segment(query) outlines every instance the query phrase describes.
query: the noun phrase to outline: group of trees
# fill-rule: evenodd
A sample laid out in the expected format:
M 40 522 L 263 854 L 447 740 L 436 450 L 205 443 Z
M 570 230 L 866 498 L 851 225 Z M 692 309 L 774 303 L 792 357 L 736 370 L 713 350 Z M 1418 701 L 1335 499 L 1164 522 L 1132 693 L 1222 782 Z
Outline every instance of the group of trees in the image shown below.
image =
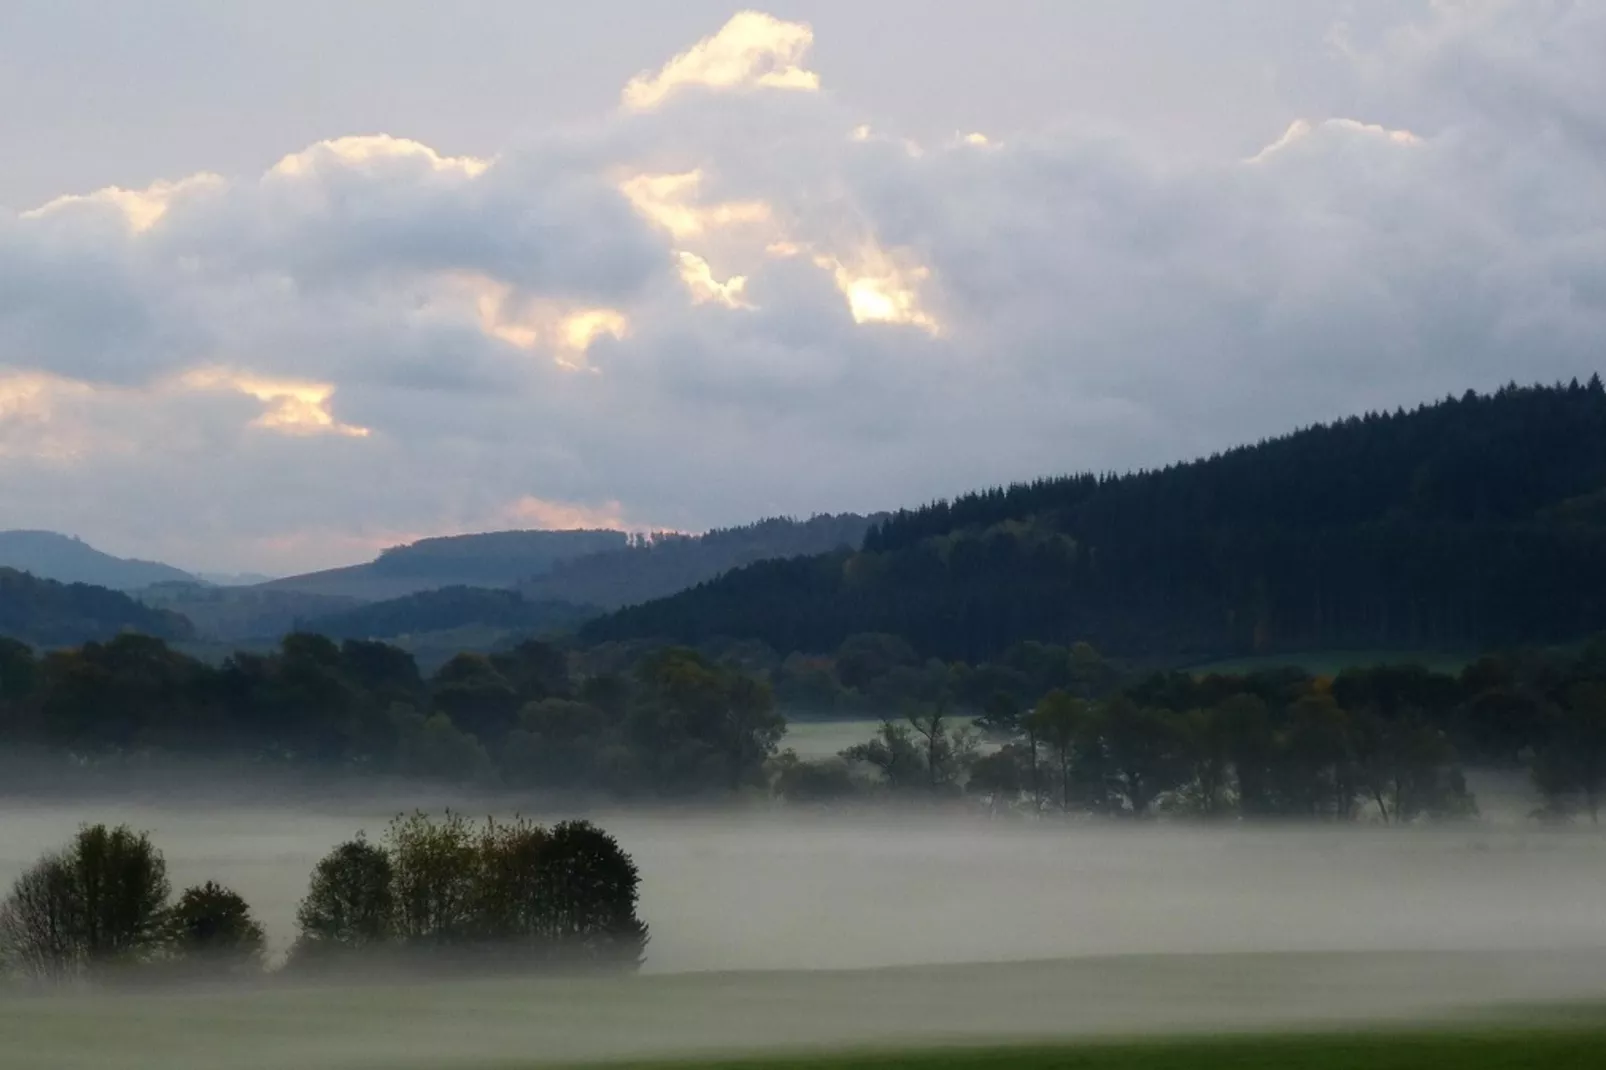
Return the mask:
M 757 782 L 785 727 L 768 685 L 687 649 L 658 649 L 576 680 L 565 651 L 534 641 L 492 655 L 460 654 L 425 679 L 408 653 L 383 643 L 299 633 L 289 636 L 270 654 L 237 653 L 216 667 L 182 655 L 159 640 L 134 634 L 39 655 L 21 643 L 0 639 L 0 743 L 36 744 L 91 760 L 147 753 L 246 757 L 253 760 L 518 788 L 675 796 L 724 791 Z
M 649 929 L 636 915 L 639 875 L 632 860 L 607 833 L 585 821 L 569 821 L 548 829 L 523 819 L 474 825 L 452 813 L 439 822 L 417 813 L 394 821 L 379 845 L 360 837 L 339 845 L 318 864 L 297 915 L 299 936 L 289 955 L 289 966 L 322 971 L 381 962 L 391 966 L 401 957 L 431 965 L 522 968 L 577 967 L 635 970 L 642 962 Z
M 974 662 L 995 657 L 1021 640 L 1089 641 L 1113 655 L 1181 660 L 1312 649 L 1462 649 L 1565 640 L 1606 627 L 1606 495 L 1606 389 L 1595 379 L 1552 388 L 1506 388 L 1493 395 L 1468 394 L 1410 411 L 1351 418 L 1190 463 L 1126 475 L 1082 474 L 987 491 L 893 515 L 869 530 L 861 550 L 757 563 L 691 590 L 591 621 L 580 632 L 590 642 L 650 637 L 697 645 L 722 635 L 761 640 L 778 650 L 828 651 L 856 632 L 900 634 L 923 655 Z
M 371 968 L 574 969 L 635 970 L 642 962 L 649 929 L 636 915 L 640 874 L 612 836 L 588 822 L 570 821 L 549 829 L 522 819 L 478 825 L 449 812 L 442 821 L 417 813 L 394 820 L 379 845 L 360 836 L 338 846 L 317 864 L 297 916 L 298 934 L 284 966 L 292 974 Z M 65 849 L 44 856 L 17 880 L 0 909 L 0 974 L 35 983 L 187 981 L 261 977 L 267 968 L 265 932 L 239 894 L 214 882 L 193 886 L 173 902 L 164 858 L 146 834 L 97 824 L 81 830 Z
M 211 881 L 187 889 L 173 903 L 165 860 L 146 835 L 122 826 L 95 825 L 82 829 L 64 849 L 46 855 L 18 879 L 0 909 L 0 972 L 35 981 L 57 983 L 124 979 L 135 973 L 188 980 L 246 975 L 263 969 L 265 934 L 239 895 Z

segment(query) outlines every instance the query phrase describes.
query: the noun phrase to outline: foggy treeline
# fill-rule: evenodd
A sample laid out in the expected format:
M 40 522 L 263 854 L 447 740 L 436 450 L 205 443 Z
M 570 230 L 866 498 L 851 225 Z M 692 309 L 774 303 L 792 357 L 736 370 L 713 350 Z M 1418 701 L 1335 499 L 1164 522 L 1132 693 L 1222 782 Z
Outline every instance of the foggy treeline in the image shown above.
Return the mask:
M 632 799 L 773 798 L 815 804 L 879 799 L 955 803 L 997 814 L 1067 812 L 1133 817 L 1167 815 L 1403 820 L 1471 815 L 1477 809 L 1462 773 L 1467 766 L 1525 771 L 1542 796 L 1541 817 L 1597 816 L 1606 775 L 1606 640 L 1572 650 L 1490 653 L 1452 675 L 1417 665 L 1350 669 L 1326 678 L 1288 667 L 1235 675 L 1132 671 L 1087 645 L 1017 644 L 998 659 L 974 664 L 921 658 L 898 636 L 858 634 L 827 655 L 780 654 L 755 642 L 711 644 L 702 649 L 616 643 L 575 650 L 531 640 L 501 654 L 461 654 L 426 678 L 406 652 L 382 643 L 296 633 L 269 655 L 238 653 L 215 668 L 138 634 L 39 655 L 19 643 L 0 641 L 0 737 L 111 770 L 160 756 L 227 757 L 260 765 L 403 776 L 442 784 Z M 879 731 L 831 760 L 809 760 L 787 749 L 785 709 L 806 717 L 881 717 Z

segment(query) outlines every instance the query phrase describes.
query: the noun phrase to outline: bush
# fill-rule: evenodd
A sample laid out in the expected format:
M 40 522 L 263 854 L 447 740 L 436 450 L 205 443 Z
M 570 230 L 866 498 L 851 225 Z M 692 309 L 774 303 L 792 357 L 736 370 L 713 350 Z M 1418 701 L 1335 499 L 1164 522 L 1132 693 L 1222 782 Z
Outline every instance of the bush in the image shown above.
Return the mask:
M 116 967 L 138 965 L 156 956 L 165 941 L 166 904 L 170 891 L 164 859 L 145 833 L 135 833 L 126 826 L 95 825 L 83 828 L 65 850 L 45 856 L 16 881 L 0 912 L 0 959 L 10 971 L 32 980 L 55 983 L 86 979 Z

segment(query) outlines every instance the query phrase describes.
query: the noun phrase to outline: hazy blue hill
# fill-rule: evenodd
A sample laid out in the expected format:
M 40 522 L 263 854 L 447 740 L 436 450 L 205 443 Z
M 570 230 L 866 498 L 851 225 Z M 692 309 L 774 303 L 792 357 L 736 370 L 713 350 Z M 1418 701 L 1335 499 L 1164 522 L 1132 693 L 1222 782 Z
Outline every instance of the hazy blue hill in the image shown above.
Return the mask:
M 1196 660 L 1315 649 L 1450 650 L 1560 641 L 1606 628 L 1606 390 L 1597 377 L 1586 384 L 1504 389 L 1312 427 L 1192 462 L 1118 476 L 1086 473 L 996 488 L 894 514 L 870 529 L 859 552 L 759 562 L 687 591 L 593 621 L 581 633 L 592 642 L 651 637 L 696 643 L 719 637 L 761 639 L 778 650 L 827 651 L 859 632 L 895 633 L 932 656 L 981 660 L 1028 639 L 1064 642 L 1086 639 L 1108 653 Z
M 214 586 L 190 582 L 156 584 L 132 593 L 146 605 L 181 613 L 193 623 L 198 638 L 209 641 L 273 640 L 295 629 L 299 621 L 365 605 L 361 599 L 258 586 Z
M 879 517 L 827 514 L 800 521 L 788 518 L 770 518 L 748 525 L 711 531 L 701 535 L 659 534 L 619 548 L 557 563 L 550 572 L 520 584 L 527 597 L 612 608 L 648 601 L 684 590 L 736 568 L 759 561 L 817 554 L 845 547 L 857 547 Z
M 160 563 L 116 557 L 98 550 L 75 538 L 50 531 L 26 530 L 0 531 L 0 566 L 28 572 L 38 577 L 68 583 L 83 583 L 120 590 L 131 590 L 157 583 L 183 581 L 194 582 L 196 577 L 179 569 Z
M 79 583 L 66 584 L 0 566 L 0 635 L 43 647 L 71 646 L 94 640 L 106 640 L 127 629 L 170 641 L 190 639 L 194 631 L 189 621 L 180 614 L 142 604 L 123 593 L 102 587 Z
M 389 600 L 424 591 L 454 586 L 509 587 L 548 571 L 558 562 L 627 545 L 628 537 L 624 532 L 604 530 L 574 530 L 570 531 L 510 531 L 432 538 L 385 550 L 373 562 L 278 579 L 252 588 L 351 598 L 367 602 Z

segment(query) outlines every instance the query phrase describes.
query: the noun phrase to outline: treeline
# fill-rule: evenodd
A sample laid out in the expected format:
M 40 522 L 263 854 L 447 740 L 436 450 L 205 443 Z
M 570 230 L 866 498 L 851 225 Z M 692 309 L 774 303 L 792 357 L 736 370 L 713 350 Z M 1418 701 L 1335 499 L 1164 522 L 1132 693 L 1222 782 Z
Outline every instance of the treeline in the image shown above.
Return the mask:
M 298 934 L 281 971 L 289 976 L 400 968 L 501 970 L 594 969 L 633 971 L 642 963 L 649 929 L 636 915 L 639 875 L 634 863 L 611 836 L 588 822 L 566 822 L 549 829 L 522 819 L 473 825 L 450 812 L 441 822 L 419 813 L 395 819 L 378 845 L 360 836 L 336 847 L 316 866 L 297 914 Z M 262 979 L 268 968 L 265 932 L 239 893 L 211 881 L 188 888 L 174 902 L 164 857 L 144 832 L 96 825 L 83 828 L 64 849 L 45 855 L 18 878 L 0 908 L 0 976 L 35 984 L 187 982 Z
M 695 645 L 721 637 L 758 639 L 779 650 L 830 650 L 854 632 L 885 632 L 903 636 L 925 655 L 968 661 L 991 659 L 1021 640 L 1088 641 L 1115 655 L 1177 659 L 1319 649 L 1470 649 L 1562 641 L 1606 627 L 1606 390 L 1597 377 L 1584 385 L 1504 389 L 1492 395 L 1468 394 L 1412 410 L 1350 418 L 1188 464 L 1122 476 L 1086 474 L 999 489 L 892 515 L 870 530 L 860 552 L 761 562 L 666 599 L 626 609 L 587 624 L 581 634 L 591 642 L 650 637 Z
M 1315 677 L 1292 667 L 1241 675 L 1161 673 L 1122 677 L 1085 645 L 1070 651 L 1028 643 L 1002 664 L 949 668 L 946 688 L 934 667 L 927 695 L 884 723 L 875 738 L 842 752 L 835 761 L 807 762 L 786 753 L 775 764 L 779 794 L 808 799 L 844 799 L 868 793 L 973 800 L 989 810 L 1039 814 L 1049 810 L 1135 818 L 1169 814 L 1216 817 L 1407 821 L 1471 815 L 1477 809 L 1462 772 L 1465 765 L 1528 772 L 1542 804 L 1534 816 L 1558 821 L 1581 813 L 1597 823 L 1606 794 L 1606 638 L 1570 654 L 1533 650 L 1483 656 L 1455 676 L 1412 665 L 1345 670 L 1334 677 Z M 1054 677 L 1063 682 L 1031 702 L 1021 698 Z M 853 774 L 866 764 L 878 773 L 871 781 Z M 972 723 L 962 713 L 981 709 Z
M 216 667 L 183 655 L 157 639 L 133 634 L 41 655 L 16 641 L 0 640 L 0 743 L 36 745 L 107 764 L 142 754 L 244 757 L 256 761 L 525 789 L 675 797 L 731 790 L 763 781 L 763 765 L 786 727 L 767 685 L 688 650 L 656 650 L 576 678 L 568 654 L 534 640 L 497 654 L 458 654 L 427 678 L 407 652 L 383 643 L 299 633 L 287 636 L 271 654 L 236 653 Z
M 127 628 L 171 640 L 187 639 L 194 633 L 190 622 L 180 614 L 145 605 L 120 592 L 82 583 L 62 583 L 0 566 L 0 635 L 32 644 L 50 646 L 80 643 L 87 637 L 110 637 Z
M 1485 655 L 1454 675 L 1412 665 L 1349 669 L 1327 678 L 1288 668 L 1237 675 L 1134 671 L 1085 644 L 1019 643 L 994 660 L 972 663 L 922 658 L 899 636 L 856 634 L 825 655 L 781 654 L 753 641 L 688 648 L 626 643 L 568 650 L 535 641 L 492 655 L 459 654 L 426 678 L 406 652 L 377 642 L 291 635 L 271 655 L 237 654 L 213 668 L 140 635 L 39 656 L 23 645 L 0 640 L 0 742 L 47 747 L 90 767 L 148 754 L 222 756 L 353 773 L 391 774 L 460 785 L 625 798 L 686 799 L 770 794 L 796 802 L 884 797 L 968 800 L 994 810 L 1070 810 L 1139 817 L 1161 812 L 1399 820 L 1468 812 L 1463 766 L 1526 770 L 1543 799 L 1544 816 L 1597 815 L 1606 778 L 1606 638 L 1569 650 L 1526 649 Z M 779 752 L 787 729 L 781 709 L 803 718 L 886 717 L 877 738 L 823 763 Z

